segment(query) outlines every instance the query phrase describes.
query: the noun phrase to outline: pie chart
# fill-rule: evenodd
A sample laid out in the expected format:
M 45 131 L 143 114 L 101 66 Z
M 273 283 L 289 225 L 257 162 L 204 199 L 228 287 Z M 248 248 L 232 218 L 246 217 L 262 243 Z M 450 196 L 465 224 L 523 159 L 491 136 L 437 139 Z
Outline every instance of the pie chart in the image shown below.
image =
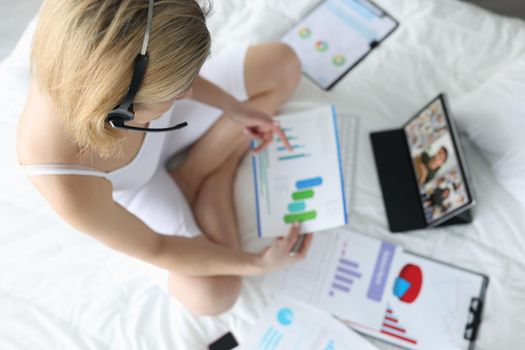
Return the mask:
M 336 54 L 338 55 L 333 56 L 332 61 L 333 64 L 338 67 L 344 65 L 346 62 L 346 57 L 340 54 Z
M 319 52 L 326 52 L 328 50 L 329 46 L 327 42 L 325 41 L 320 40 L 315 43 L 315 49 Z
M 299 36 L 304 39 L 305 39 L 309 38 L 312 34 L 311 30 L 307 27 L 304 27 L 299 30 Z
M 292 310 L 290 308 L 284 307 L 279 310 L 277 314 L 277 319 L 280 324 L 286 326 L 292 324 L 294 318 L 294 314 Z
M 415 301 L 418 297 L 420 293 L 423 283 L 423 276 L 422 271 L 420 267 L 414 264 L 406 264 L 401 270 L 398 276 L 395 281 L 394 286 L 394 294 L 397 298 L 403 302 L 407 303 L 411 303 Z

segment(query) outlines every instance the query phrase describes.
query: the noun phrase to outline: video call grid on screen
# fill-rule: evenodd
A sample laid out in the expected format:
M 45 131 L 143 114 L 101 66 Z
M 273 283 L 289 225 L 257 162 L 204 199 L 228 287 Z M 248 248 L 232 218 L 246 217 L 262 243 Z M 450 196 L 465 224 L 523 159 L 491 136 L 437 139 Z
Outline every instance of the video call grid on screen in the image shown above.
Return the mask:
M 445 220 L 453 214 L 469 207 L 472 203 L 472 198 L 461 162 L 457 147 L 452 130 L 443 95 L 439 95 L 404 126 L 408 147 L 424 213 L 427 224 L 437 224 Z

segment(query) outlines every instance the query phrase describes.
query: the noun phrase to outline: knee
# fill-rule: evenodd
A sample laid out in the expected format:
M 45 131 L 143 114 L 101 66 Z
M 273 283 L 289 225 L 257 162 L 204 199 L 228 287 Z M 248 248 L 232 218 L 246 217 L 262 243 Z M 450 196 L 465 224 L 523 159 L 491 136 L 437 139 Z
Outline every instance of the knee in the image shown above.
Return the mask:
M 284 43 L 274 43 L 272 50 L 274 59 L 277 61 L 276 77 L 276 82 L 278 82 L 278 87 L 283 88 L 290 92 L 293 92 L 299 83 L 301 76 L 301 63 L 295 51 L 288 45 Z
M 195 314 L 201 316 L 216 316 L 224 313 L 230 310 L 238 299 L 242 285 L 240 277 L 232 276 L 218 276 L 208 278 L 206 283 L 201 284 L 198 288 L 194 288 L 188 293 L 192 294 L 187 298 L 180 298 L 176 290 L 169 289 L 171 295 L 179 299 L 185 307 Z
M 221 277 L 213 277 L 213 282 L 209 284 L 208 288 L 202 295 L 199 301 L 193 305 L 190 305 L 190 309 L 196 314 L 203 316 L 217 316 L 230 310 L 237 300 L 241 290 L 241 280 L 239 277 L 227 276 Z

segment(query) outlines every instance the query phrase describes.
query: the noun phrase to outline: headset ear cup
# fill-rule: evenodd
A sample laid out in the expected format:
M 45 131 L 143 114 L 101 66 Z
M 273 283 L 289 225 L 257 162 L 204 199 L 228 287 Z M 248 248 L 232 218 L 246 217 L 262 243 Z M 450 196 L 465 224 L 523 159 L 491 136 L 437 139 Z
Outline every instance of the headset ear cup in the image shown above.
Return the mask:
M 110 111 L 107 116 L 106 121 L 112 125 L 114 127 L 116 127 L 123 126 L 126 121 L 130 121 L 134 119 L 134 117 L 133 113 L 128 110 L 121 108 L 117 108 Z

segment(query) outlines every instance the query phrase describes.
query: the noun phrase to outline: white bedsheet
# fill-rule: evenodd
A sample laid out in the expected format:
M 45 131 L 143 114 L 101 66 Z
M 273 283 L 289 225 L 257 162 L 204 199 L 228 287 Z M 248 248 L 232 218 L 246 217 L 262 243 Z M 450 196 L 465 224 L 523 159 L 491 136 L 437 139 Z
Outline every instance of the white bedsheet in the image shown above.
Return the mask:
M 525 25 L 522 21 L 500 17 L 454 0 L 376 0 L 402 23 L 400 28 L 376 51 L 329 93 L 322 92 L 305 78 L 285 110 L 295 110 L 326 103 L 335 103 L 339 110 L 358 116 L 360 125 L 350 221 L 351 228 L 373 236 L 394 241 L 413 251 L 485 273 L 490 276 L 487 303 L 477 349 L 523 349 L 525 340 L 525 209 L 496 182 L 488 166 L 467 141 L 466 150 L 479 202 L 473 224 L 395 236 L 389 234 L 368 136 L 369 131 L 399 126 L 440 91 L 447 92 L 452 99 L 470 91 L 512 62 L 525 59 Z M 18 174 L 14 152 L 16 120 L 22 106 L 24 89 L 19 82 L 27 74 L 27 64 L 18 64 L 21 78 L 13 78 L 12 70 L 20 58 L 14 55 L 0 69 L 0 137 L 2 144 L 0 151 L 1 172 L 0 192 L 0 349 L 204 349 L 209 342 L 229 329 L 242 339 L 267 300 L 259 286 L 260 278 L 246 278 L 241 297 L 231 312 L 219 317 L 195 317 L 181 308 L 178 302 L 165 296 L 146 276 L 138 263 L 71 229 L 58 218 L 27 180 Z M 214 3 L 214 12 L 209 21 L 214 37 L 214 52 L 222 50 L 230 43 L 255 43 L 275 39 L 315 4 L 316 0 L 285 1 L 275 0 L 221 0 Z M 250 163 L 246 160 L 240 168 L 235 186 L 243 245 L 254 251 L 265 244 L 256 237 Z

